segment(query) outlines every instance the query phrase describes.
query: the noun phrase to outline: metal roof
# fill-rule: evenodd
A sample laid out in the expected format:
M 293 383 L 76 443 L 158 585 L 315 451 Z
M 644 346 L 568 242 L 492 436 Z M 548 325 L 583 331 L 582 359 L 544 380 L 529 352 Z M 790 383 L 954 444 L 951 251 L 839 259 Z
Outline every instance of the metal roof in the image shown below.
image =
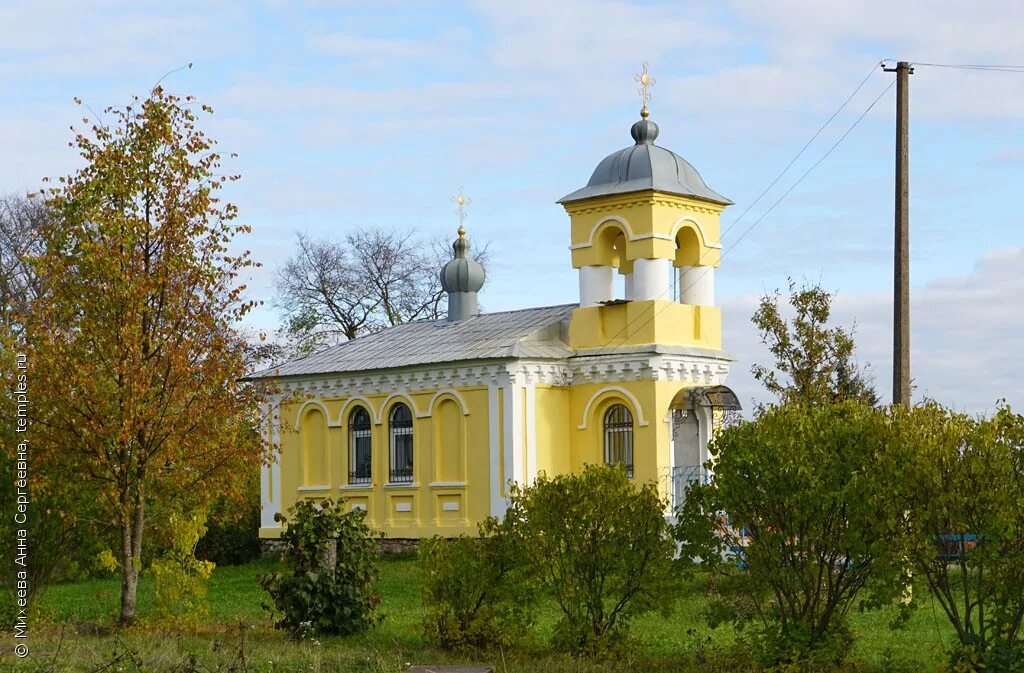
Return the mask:
M 561 322 L 568 319 L 576 304 L 563 305 L 483 314 L 455 322 L 444 320 L 419 321 L 402 324 L 324 349 L 309 356 L 252 374 L 249 379 L 310 375 L 399 368 L 409 366 L 473 360 L 526 358 L 549 359 L 564 359 L 574 354 L 562 339 Z
M 558 203 L 564 203 L 601 196 L 647 190 L 653 190 L 686 196 L 691 196 L 726 205 L 733 204 L 730 200 L 709 188 L 693 166 L 670 150 L 653 144 L 658 135 L 658 125 L 646 119 L 634 123 L 630 132 L 636 143 L 609 155 L 599 163 L 586 186 L 561 198 Z

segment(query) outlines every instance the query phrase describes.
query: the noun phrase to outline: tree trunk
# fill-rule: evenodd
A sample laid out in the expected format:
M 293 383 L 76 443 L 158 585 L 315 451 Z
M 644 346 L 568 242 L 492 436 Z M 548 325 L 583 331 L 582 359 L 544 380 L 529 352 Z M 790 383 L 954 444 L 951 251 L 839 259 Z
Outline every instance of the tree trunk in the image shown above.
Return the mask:
M 122 571 L 121 596 L 121 605 L 119 619 L 120 625 L 130 625 L 135 621 L 135 617 L 138 581 L 141 564 L 141 552 L 144 521 L 144 513 L 142 496 L 140 492 L 135 499 L 130 516 L 125 516 L 122 523 L 121 567 Z
M 137 589 L 139 571 L 138 566 L 132 552 L 133 530 L 133 521 L 125 516 L 121 526 L 121 552 L 120 556 L 121 574 L 121 594 L 119 624 L 128 625 L 134 622 L 135 618 Z

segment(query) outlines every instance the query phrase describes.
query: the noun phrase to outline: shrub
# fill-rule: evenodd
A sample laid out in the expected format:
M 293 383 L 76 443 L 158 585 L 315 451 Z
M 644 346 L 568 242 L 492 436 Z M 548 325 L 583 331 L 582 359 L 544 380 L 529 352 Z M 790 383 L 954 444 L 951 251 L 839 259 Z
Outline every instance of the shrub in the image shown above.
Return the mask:
M 714 478 L 710 484 L 690 486 L 675 531 L 681 546 L 681 563 L 686 570 L 710 569 L 719 575 L 717 601 L 726 601 L 737 627 L 753 620 L 760 625 L 755 640 L 765 664 L 796 662 L 819 665 L 844 659 L 852 642 L 846 623 L 847 614 L 857 599 L 886 605 L 902 594 L 908 580 L 904 560 L 905 509 L 899 499 L 901 463 L 888 444 L 889 420 L 886 413 L 854 401 L 831 404 L 789 404 L 764 410 L 755 420 L 725 429 L 712 443 Z
M 637 487 L 628 477 L 621 466 L 587 466 L 582 473 L 549 477 L 542 474 L 531 486 L 514 485 L 505 521 L 516 536 L 525 567 L 534 582 L 554 599 L 562 612 L 551 642 L 556 649 L 573 652 L 594 653 L 616 647 L 624 640 L 632 616 L 655 610 L 667 611 L 673 603 L 671 562 L 675 547 L 668 534 L 664 513 L 666 505 L 652 482 Z
M 380 597 L 374 587 L 379 575 L 375 563 L 376 535 L 366 523 L 364 510 L 344 511 L 344 499 L 337 502 L 325 498 L 319 501 L 299 500 L 289 511 L 288 517 L 277 515 L 277 520 L 288 525 L 281 538 L 286 544 L 284 556 L 286 572 L 271 572 L 260 577 L 261 586 L 272 596 L 273 608 L 282 615 L 274 627 L 289 631 L 292 637 L 301 638 L 308 634 L 345 635 L 365 630 L 377 623 Z
M 244 564 L 260 558 L 261 550 L 258 534 L 260 524 L 259 475 L 257 469 L 253 475 L 246 481 L 242 502 L 234 498 L 222 497 L 216 501 L 211 509 L 207 525 L 208 530 L 200 540 L 196 548 L 196 556 L 201 559 L 215 562 L 218 566 Z
M 912 450 L 914 488 L 909 490 L 915 543 L 911 553 L 916 573 L 925 580 L 935 600 L 941 605 L 957 636 L 959 645 L 953 656 L 955 670 L 1024 670 L 1024 649 L 1020 642 L 1024 608 L 1024 417 L 1003 406 L 991 419 L 977 420 L 947 410 L 933 403 L 900 413 L 896 423 L 899 444 Z
M 170 517 L 168 529 L 170 540 L 169 547 L 162 556 L 154 560 L 151 565 L 155 584 L 155 605 L 158 618 L 172 620 L 179 624 L 196 622 L 207 613 L 203 602 L 207 589 L 206 584 L 215 566 L 214 562 L 198 560 L 194 554 L 196 544 L 206 531 L 206 514 L 185 517 L 176 514 Z
M 495 519 L 489 518 L 480 525 L 478 538 L 461 537 L 449 540 L 437 537 L 425 541 L 421 544 L 419 552 L 423 575 L 423 593 L 426 612 L 422 623 L 425 636 L 442 648 L 456 650 L 495 647 L 509 647 L 522 641 L 532 624 L 531 591 L 522 578 L 521 558 L 507 529 Z

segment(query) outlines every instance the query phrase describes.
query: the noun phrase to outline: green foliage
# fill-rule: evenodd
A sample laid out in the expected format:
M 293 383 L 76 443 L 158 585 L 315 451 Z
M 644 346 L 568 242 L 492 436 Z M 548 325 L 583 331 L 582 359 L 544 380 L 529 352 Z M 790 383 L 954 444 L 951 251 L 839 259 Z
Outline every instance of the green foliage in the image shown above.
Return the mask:
M 288 518 L 278 514 L 276 519 L 288 526 L 281 538 L 285 543 L 285 572 L 272 572 L 261 576 L 260 583 L 271 596 L 275 609 L 282 615 L 274 626 L 288 631 L 292 637 L 301 638 L 311 634 L 347 635 L 365 630 L 377 623 L 380 598 L 374 586 L 379 576 L 375 563 L 376 533 L 366 524 L 364 510 L 345 511 L 345 500 L 322 499 L 318 501 L 300 500 L 290 509 Z
M 531 486 L 513 485 L 505 523 L 517 538 L 521 555 L 531 579 L 555 600 L 562 613 L 553 633 L 553 646 L 562 651 L 591 653 L 613 649 L 622 643 L 632 618 L 641 613 L 671 609 L 674 579 L 671 567 L 675 546 L 670 538 L 664 516 L 666 503 L 661 499 L 654 484 L 634 485 L 621 466 L 587 466 L 582 473 L 558 475 L 552 478 L 542 474 Z
M 172 515 L 168 523 L 169 547 L 162 556 L 152 562 L 151 567 L 156 587 L 155 602 L 158 619 L 172 620 L 178 624 L 196 624 L 207 613 L 203 602 L 207 591 L 206 584 L 215 566 L 214 562 L 198 560 L 194 554 L 196 544 L 206 532 L 206 514 L 198 514 L 190 517 Z
M 533 593 L 523 578 L 522 558 L 515 540 L 509 533 L 508 527 L 489 517 L 479 526 L 479 538 L 461 537 L 449 540 L 437 537 L 422 542 L 419 555 L 423 571 L 423 592 L 425 612 L 422 625 L 427 638 L 444 649 L 455 650 L 497 647 L 508 649 L 526 638 L 533 621 L 532 609 Z
M 888 604 L 901 595 L 907 581 L 903 545 L 906 516 L 899 497 L 903 467 L 888 445 L 888 413 L 851 401 L 834 404 L 791 404 L 766 409 L 756 420 L 725 429 L 711 446 L 715 476 L 711 484 L 690 487 L 675 532 L 681 544 L 681 565 L 689 570 L 710 568 L 720 575 L 717 593 L 726 606 L 718 614 L 731 613 L 739 626 L 753 619 L 758 625 L 756 642 L 766 663 L 840 661 L 852 643 L 847 632 L 847 615 L 858 597 L 871 599 L 871 604 Z
M 752 321 L 759 331 L 763 343 L 768 346 L 776 361 L 774 368 L 757 365 L 752 366 L 753 376 L 783 403 L 793 401 L 830 401 L 855 400 L 877 406 L 878 397 L 866 375 L 855 365 L 853 333 L 840 327 L 828 327 L 833 297 L 819 285 L 805 285 L 798 287 L 790 278 L 788 302 L 795 316 L 788 323 L 779 308 L 780 292 L 762 298 Z
M 260 523 L 259 494 L 259 471 L 257 466 L 252 469 L 240 499 L 223 497 L 216 500 L 212 506 L 207 524 L 207 532 L 197 543 L 195 555 L 198 558 L 215 562 L 218 566 L 243 564 L 260 558 L 261 550 L 258 534 Z
M 960 644 L 953 660 L 959 670 L 1024 670 L 1024 649 L 1020 641 L 1024 607 L 1024 416 L 1012 413 L 1009 407 L 1001 407 L 991 419 L 974 419 L 931 403 L 899 413 L 896 425 L 899 445 L 906 447 L 914 481 L 908 503 L 912 516 L 914 546 L 911 552 L 916 572 L 925 579 L 930 590 L 951 623 Z

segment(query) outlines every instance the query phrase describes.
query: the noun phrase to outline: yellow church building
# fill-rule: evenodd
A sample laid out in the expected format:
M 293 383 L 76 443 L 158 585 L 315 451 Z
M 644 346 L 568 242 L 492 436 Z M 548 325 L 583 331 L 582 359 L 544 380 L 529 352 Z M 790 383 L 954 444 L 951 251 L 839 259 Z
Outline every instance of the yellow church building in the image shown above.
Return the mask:
M 449 300 L 448 319 L 410 322 L 341 344 L 252 376 L 269 385 L 267 437 L 276 459 L 262 468 L 260 538 L 277 538 L 282 530 L 274 518 L 301 498 L 344 497 L 351 508 L 365 509 L 368 522 L 388 537 L 406 539 L 474 533 L 482 518 L 504 514 L 510 483 L 528 483 L 539 475 L 580 471 L 586 464 L 621 463 L 636 482 L 655 481 L 668 500 L 678 502 L 684 484 L 703 475 L 708 440 L 723 413 L 738 408 L 735 395 L 724 386 L 733 358 L 722 349 L 722 320 L 714 298 L 714 274 L 720 258 L 719 215 L 731 202 L 708 187 L 691 164 L 656 143 L 658 130 L 645 105 L 631 131 L 633 143 L 600 161 L 586 185 L 558 200 L 569 216 L 569 251 L 579 279 L 579 303 L 481 314 L 475 300 L 485 278 L 461 226 L 452 259 L 440 273 Z

